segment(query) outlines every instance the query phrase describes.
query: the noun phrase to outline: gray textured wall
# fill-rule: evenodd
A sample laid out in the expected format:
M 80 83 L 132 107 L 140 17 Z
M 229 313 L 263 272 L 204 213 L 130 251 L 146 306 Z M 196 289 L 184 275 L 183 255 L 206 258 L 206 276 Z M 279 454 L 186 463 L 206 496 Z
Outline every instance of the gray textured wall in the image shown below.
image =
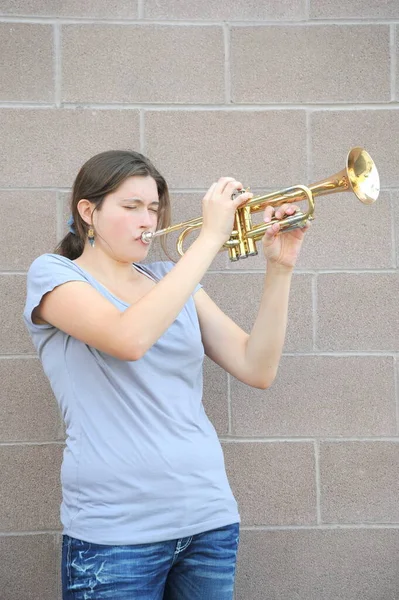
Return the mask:
M 293 281 L 287 340 L 277 381 L 269 391 L 258 391 L 245 387 L 208 362 L 204 403 L 222 439 L 231 483 L 240 505 L 243 520 L 236 596 L 238 600 L 391 600 L 399 598 L 398 407 L 397 364 L 398 358 L 399 136 L 399 0 L 251 0 L 200 1 L 186 0 L 87 0 L 2 0 L 0 12 L 0 120 L 1 142 L 0 193 L 0 307 L 2 318 L 0 345 L 0 600 L 56 600 L 59 596 L 59 471 L 64 434 L 54 401 L 22 322 L 26 270 L 35 256 L 51 250 L 66 228 L 68 192 L 79 166 L 93 154 L 109 148 L 136 148 L 149 155 L 165 175 L 173 192 L 174 221 L 199 215 L 200 200 L 207 187 L 220 175 L 234 175 L 256 191 L 315 181 L 342 169 L 349 147 L 362 144 L 374 157 L 382 178 L 382 192 L 378 203 L 365 208 L 350 193 L 317 199 L 317 219 L 308 236 Z M 263 260 L 255 258 L 233 265 L 221 254 L 204 280 L 207 291 L 246 329 L 254 319 L 262 281 Z

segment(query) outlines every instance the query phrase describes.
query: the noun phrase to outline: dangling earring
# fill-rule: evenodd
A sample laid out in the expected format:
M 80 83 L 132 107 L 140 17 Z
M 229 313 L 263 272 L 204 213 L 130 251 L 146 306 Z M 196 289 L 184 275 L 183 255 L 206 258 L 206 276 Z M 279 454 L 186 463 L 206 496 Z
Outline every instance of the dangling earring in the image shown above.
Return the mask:
M 88 239 L 90 244 L 93 249 L 95 245 L 94 230 L 91 226 L 90 229 L 88 231 Z

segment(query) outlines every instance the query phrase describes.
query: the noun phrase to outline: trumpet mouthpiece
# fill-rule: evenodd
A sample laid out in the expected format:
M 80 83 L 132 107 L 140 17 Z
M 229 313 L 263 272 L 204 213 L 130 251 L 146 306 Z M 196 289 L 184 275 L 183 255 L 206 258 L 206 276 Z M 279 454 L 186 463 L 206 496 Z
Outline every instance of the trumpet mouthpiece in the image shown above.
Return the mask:
M 147 231 L 148 232 L 143 232 L 141 236 L 141 240 L 145 243 L 149 244 L 151 241 L 153 236 L 154 236 L 153 232 Z

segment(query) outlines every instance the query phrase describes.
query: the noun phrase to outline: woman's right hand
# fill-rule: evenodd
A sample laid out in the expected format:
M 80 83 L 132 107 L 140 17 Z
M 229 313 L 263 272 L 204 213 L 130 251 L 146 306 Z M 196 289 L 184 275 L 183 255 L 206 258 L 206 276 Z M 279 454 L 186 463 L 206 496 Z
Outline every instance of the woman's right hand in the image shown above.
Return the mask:
M 217 182 L 213 183 L 206 193 L 202 201 L 203 215 L 203 223 L 201 233 L 217 240 L 221 246 L 229 239 L 234 225 L 234 216 L 237 208 L 253 197 L 253 194 L 249 192 L 244 192 L 231 199 L 234 192 L 239 191 L 243 189 L 242 183 L 231 177 L 222 177 Z

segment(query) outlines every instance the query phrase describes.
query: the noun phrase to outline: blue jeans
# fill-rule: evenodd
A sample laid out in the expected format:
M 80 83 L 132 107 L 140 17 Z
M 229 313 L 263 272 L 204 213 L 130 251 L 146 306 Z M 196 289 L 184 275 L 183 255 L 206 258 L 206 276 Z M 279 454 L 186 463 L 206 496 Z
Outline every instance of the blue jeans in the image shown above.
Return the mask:
M 89 543 L 63 535 L 62 566 L 63 600 L 232 600 L 233 596 L 236 561 L 239 537 L 239 524 L 234 524 L 188 537 L 170 541 L 146 544 L 113 546 Z

